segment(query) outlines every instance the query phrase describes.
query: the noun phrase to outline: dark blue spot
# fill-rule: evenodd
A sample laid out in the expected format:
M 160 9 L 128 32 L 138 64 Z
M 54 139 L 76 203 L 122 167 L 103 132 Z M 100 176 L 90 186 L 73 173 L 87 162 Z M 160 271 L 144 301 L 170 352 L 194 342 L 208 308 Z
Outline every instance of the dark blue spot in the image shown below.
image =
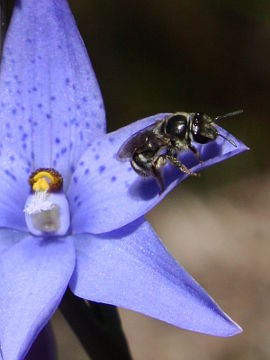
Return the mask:
M 82 108 L 81 107 L 79 104 L 75 107 L 78 109 Z
M 37 88 L 36 87 L 32 87 L 32 89 L 35 93 L 37 90 Z
M 12 110 L 12 114 L 15 115 L 17 111 L 16 108 L 13 108 Z
M 80 140 L 83 141 L 83 132 L 81 130 L 79 134 L 80 136 Z
M 78 202 L 77 206 L 80 207 L 82 203 L 81 201 L 79 202 Z
M 55 138 L 55 143 L 59 144 L 60 143 L 60 139 L 58 138 L 59 137 Z
M 79 200 L 79 195 L 76 195 L 73 200 L 75 201 L 73 202 L 77 202 L 78 198 Z
M 50 100 L 51 98 L 51 101 L 55 101 L 56 99 L 56 97 L 55 96 L 51 96 Z
M 89 174 L 89 169 L 87 169 L 89 168 L 85 169 L 84 174 L 87 175 Z
M 15 181 L 17 180 L 16 176 L 11 173 L 8 169 L 5 169 L 4 171 L 7 176 L 8 176 Z
M 82 101 L 86 103 L 87 101 L 87 97 L 85 95 L 82 99 Z
M 70 167 L 70 172 L 73 173 L 74 173 L 75 169 L 75 166 L 72 164 Z
M 69 147 L 70 151 L 73 147 L 73 142 L 70 142 Z
M 80 161 L 79 164 L 81 166 L 85 165 L 84 164 L 84 161 Z
M 51 115 L 47 113 L 46 116 L 47 119 L 50 119 L 51 117 Z
M 26 150 L 27 149 L 27 145 L 28 144 L 24 143 L 22 145 L 23 150 Z
M 73 182 L 76 183 L 78 182 L 78 177 L 74 176 L 73 178 Z
M 42 108 L 42 104 L 40 103 L 37 104 L 38 108 L 42 109 L 40 108 Z
M 85 124 L 87 129 L 91 128 L 90 127 L 90 126 L 89 122 L 85 122 L 87 123 Z
M 57 161 L 55 159 L 53 162 L 53 166 L 56 167 Z
M 67 77 L 65 80 L 66 85 L 69 85 L 70 81 L 69 77 L 68 79 Z
M 76 87 L 74 83 L 72 86 L 73 90 L 76 90 Z
M 35 155 L 33 151 L 31 153 L 31 159 L 34 160 L 35 159 Z
M 105 171 L 106 167 L 103 165 L 102 164 L 99 168 L 99 173 L 101 174 Z
M 11 133 L 9 132 L 7 132 L 6 135 L 7 138 L 11 138 Z
M 113 143 L 114 142 L 114 138 L 110 137 L 109 138 L 109 142 Z
M 116 177 L 114 176 L 111 177 L 111 182 L 115 182 L 116 181 Z
M 66 153 L 67 149 L 68 148 L 64 147 L 61 149 L 61 153 L 62 155 Z
M 12 155 L 9 157 L 12 162 L 15 160 L 15 157 Z
M 98 160 L 100 157 L 97 153 L 95 156 L 95 160 Z
M 67 127 L 69 125 L 67 124 L 69 123 L 65 122 L 63 123 L 64 127 Z
M 27 133 L 23 133 L 21 140 L 24 141 L 27 139 L 28 135 Z
M 33 41 L 29 38 L 27 38 L 26 41 L 27 43 L 31 43 Z

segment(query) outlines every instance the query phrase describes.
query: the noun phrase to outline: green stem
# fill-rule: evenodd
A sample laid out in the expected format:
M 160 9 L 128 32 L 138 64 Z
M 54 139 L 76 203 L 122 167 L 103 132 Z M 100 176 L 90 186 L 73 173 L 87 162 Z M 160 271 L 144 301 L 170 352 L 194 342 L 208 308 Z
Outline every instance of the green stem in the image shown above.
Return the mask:
M 80 341 L 89 356 L 93 360 L 131 360 L 131 357 L 122 327 L 119 315 L 115 306 L 92 302 L 77 297 L 68 289 L 60 306 L 60 310 Z

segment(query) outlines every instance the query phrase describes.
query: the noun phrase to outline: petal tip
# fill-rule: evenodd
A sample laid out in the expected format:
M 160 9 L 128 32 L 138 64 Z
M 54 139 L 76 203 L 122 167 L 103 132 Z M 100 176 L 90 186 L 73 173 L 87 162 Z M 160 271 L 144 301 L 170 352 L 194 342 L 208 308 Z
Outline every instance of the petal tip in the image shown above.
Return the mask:
M 241 147 L 241 152 L 248 151 L 250 150 L 250 148 L 242 142 L 240 141 L 239 140 L 240 149 Z
M 222 328 L 221 328 L 219 333 L 216 334 L 216 336 L 221 337 L 232 337 L 237 335 L 243 332 L 243 329 L 234 321 L 228 316 L 226 316 L 226 325 Z
M 230 319 L 231 323 L 232 322 L 231 326 L 232 324 L 231 328 L 231 332 L 230 332 L 226 335 L 224 336 L 228 337 L 231 337 L 237 335 L 238 335 L 243 332 L 243 330 L 237 323 Z

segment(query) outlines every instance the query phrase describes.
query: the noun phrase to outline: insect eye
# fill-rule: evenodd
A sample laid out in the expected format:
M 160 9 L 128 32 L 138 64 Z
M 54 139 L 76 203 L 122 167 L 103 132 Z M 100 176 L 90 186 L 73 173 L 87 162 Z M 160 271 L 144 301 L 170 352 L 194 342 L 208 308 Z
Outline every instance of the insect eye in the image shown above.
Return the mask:
M 193 138 L 193 140 L 201 144 L 205 144 L 216 139 L 218 133 L 216 129 L 209 120 L 209 116 L 208 118 L 207 115 L 197 112 L 199 113 L 195 113 L 192 123 L 191 131 Z
M 195 113 L 193 121 L 193 124 L 196 126 L 198 126 L 202 123 L 204 114 L 200 112 L 196 112 L 198 113 Z
M 184 139 L 185 137 L 187 125 L 187 120 L 185 116 L 183 115 L 178 115 L 180 114 L 176 115 L 173 115 L 169 118 L 168 119 L 165 126 L 165 132 L 170 135 L 174 137 L 176 137 L 180 139 Z

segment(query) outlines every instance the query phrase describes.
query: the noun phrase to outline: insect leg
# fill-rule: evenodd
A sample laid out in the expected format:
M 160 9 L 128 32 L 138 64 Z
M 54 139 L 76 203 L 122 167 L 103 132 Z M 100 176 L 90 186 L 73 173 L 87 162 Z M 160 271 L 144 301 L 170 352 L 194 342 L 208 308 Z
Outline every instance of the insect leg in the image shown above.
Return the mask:
M 165 189 L 165 185 L 163 176 L 161 168 L 167 163 L 167 156 L 163 154 L 161 155 L 160 155 L 154 160 L 152 168 L 152 172 L 153 176 L 156 180 L 160 189 L 160 195 Z
M 195 147 L 191 144 L 189 144 L 188 147 L 194 154 L 202 165 L 203 161 L 201 158 L 199 153 Z
M 194 176 L 199 176 L 199 174 L 198 173 L 194 173 L 190 171 L 190 169 L 185 166 L 182 162 L 175 157 L 167 155 L 165 155 L 167 159 L 168 160 L 181 171 L 186 174 Z

